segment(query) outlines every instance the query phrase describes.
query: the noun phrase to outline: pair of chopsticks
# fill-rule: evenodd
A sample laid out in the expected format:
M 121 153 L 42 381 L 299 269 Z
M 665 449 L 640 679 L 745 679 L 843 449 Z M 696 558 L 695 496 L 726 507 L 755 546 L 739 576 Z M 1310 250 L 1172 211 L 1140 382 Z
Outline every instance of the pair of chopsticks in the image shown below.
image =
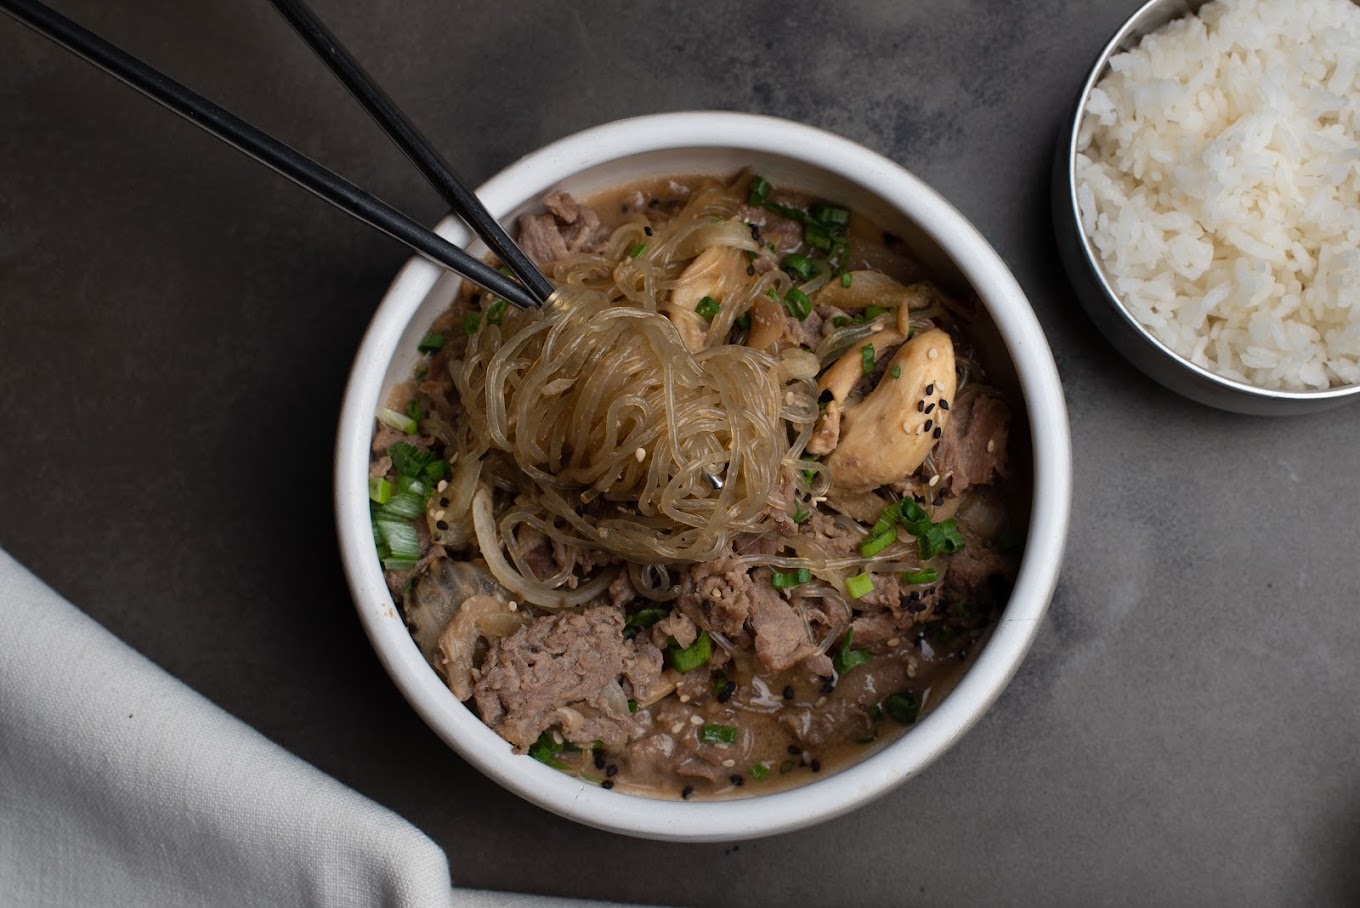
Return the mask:
M 522 309 L 541 307 L 553 291 L 552 285 L 505 232 L 477 198 L 303 2 L 299 0 L 270 0 L 276 8 L 349 90 L 457 213 L 502 261 L 519 282 L 509 278 L 338 175 L 35 0 L 0 0 L 0 10 L 359 220 L 391 236 L 423 256 L 458 273 Z

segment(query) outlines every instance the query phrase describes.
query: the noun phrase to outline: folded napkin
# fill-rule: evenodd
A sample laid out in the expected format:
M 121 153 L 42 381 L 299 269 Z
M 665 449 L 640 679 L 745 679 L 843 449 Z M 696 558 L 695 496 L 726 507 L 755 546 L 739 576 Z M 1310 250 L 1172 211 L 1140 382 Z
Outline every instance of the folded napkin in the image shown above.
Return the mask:
M 137 654 L 0 551 L 0 904 L 29 906 L 108 905 L 540 906 L 548 900 L 525 896 L 452 889 L 446 857 L 437 845 L 408 822 L 288 753 Z

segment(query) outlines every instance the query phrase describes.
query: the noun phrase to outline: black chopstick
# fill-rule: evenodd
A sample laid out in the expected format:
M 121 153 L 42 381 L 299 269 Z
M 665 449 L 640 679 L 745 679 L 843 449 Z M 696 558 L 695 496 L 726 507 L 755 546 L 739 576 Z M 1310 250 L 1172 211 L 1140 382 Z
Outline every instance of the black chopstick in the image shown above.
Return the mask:
M 506 233 L 473 192 L 467 189 L 447 161 L 430 145 L 396 105 L 373 81 L 337 39 L 302 0 L 270 0 L 275 7 L 407 156 L 459 216 L 466 222 L 509 269 L 540 301 L 546 301 L 553 288 L 542 273 Z
M 348 181 L 92 33 L 35 0 L 0 0 L 0 10 L 210 133 L 354 217 L 391 236 L 432 261 L 456 271 L 483 288 L 522 308 L 536 308 L 542 301 L 529 290 Z

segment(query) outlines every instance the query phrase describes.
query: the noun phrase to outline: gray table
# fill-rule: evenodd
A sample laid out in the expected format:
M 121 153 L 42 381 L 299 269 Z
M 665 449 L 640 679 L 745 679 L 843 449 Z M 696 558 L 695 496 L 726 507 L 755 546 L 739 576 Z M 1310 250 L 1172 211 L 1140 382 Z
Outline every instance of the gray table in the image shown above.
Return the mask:
M 1071 406 L 1077 489 L 1068 559 L 1048 620 L 1013 685 L 976 729 L 929 771 L 872 807 L 805 832 L 733 846 L 680 846 L 623 839 L 556 819 L 481 778 L 422 725 L 379 668 L 354 617 L 336 554 L 328 500 L 335 417 L 349 360 L 374 305 L 406 253 L 7 20 L 0 31 L 0 544 L 122 639 L 288 749 L 415 822 L 447 850 L 455 879 L 464 885 L 576 896 L 696 904 L 1353 904 L 1360 899 L 1360 682 L 1355 457 L 1360 428 L 1353 411 L 1284 421 L 1223 415 L 1169 395 L 1122 362 L 1077 309 L 1051 246 L 1047 192 L 1050 148 L 1091 58 L 1135 2 L 758 5 L 391 2 L 315 0 L 318 11 L 474 183 L 544 142 L 616 117 L 687 108 L 727 108 L 785 116 L 835 130 L 899 161 L 951 199 L 996 245 L 1030 296 L 1057 356 Z M 431 223 L 443 212 L 434 195 L 264 2 L 65 0 L 59 9 Z M 53 668 L 80 671 L 53 652 Z

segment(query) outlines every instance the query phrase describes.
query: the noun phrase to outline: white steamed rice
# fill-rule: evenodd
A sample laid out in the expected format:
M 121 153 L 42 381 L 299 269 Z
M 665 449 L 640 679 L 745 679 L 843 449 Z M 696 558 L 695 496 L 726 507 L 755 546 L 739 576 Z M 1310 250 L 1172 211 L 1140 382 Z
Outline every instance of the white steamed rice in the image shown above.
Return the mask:
M 1082 226 L 1101 258 L 1107 278 L 1134 317 L 1177 354 L 1215 373 L 1261 387 L 1306 390 L 1360 382 L 1360 6 L 1345 0 L 1221 0 L 1148 36 L 1134 50 L 1111 57 L 1110 71 L 1091 92 L 1078 135 L 1077 180 Z

